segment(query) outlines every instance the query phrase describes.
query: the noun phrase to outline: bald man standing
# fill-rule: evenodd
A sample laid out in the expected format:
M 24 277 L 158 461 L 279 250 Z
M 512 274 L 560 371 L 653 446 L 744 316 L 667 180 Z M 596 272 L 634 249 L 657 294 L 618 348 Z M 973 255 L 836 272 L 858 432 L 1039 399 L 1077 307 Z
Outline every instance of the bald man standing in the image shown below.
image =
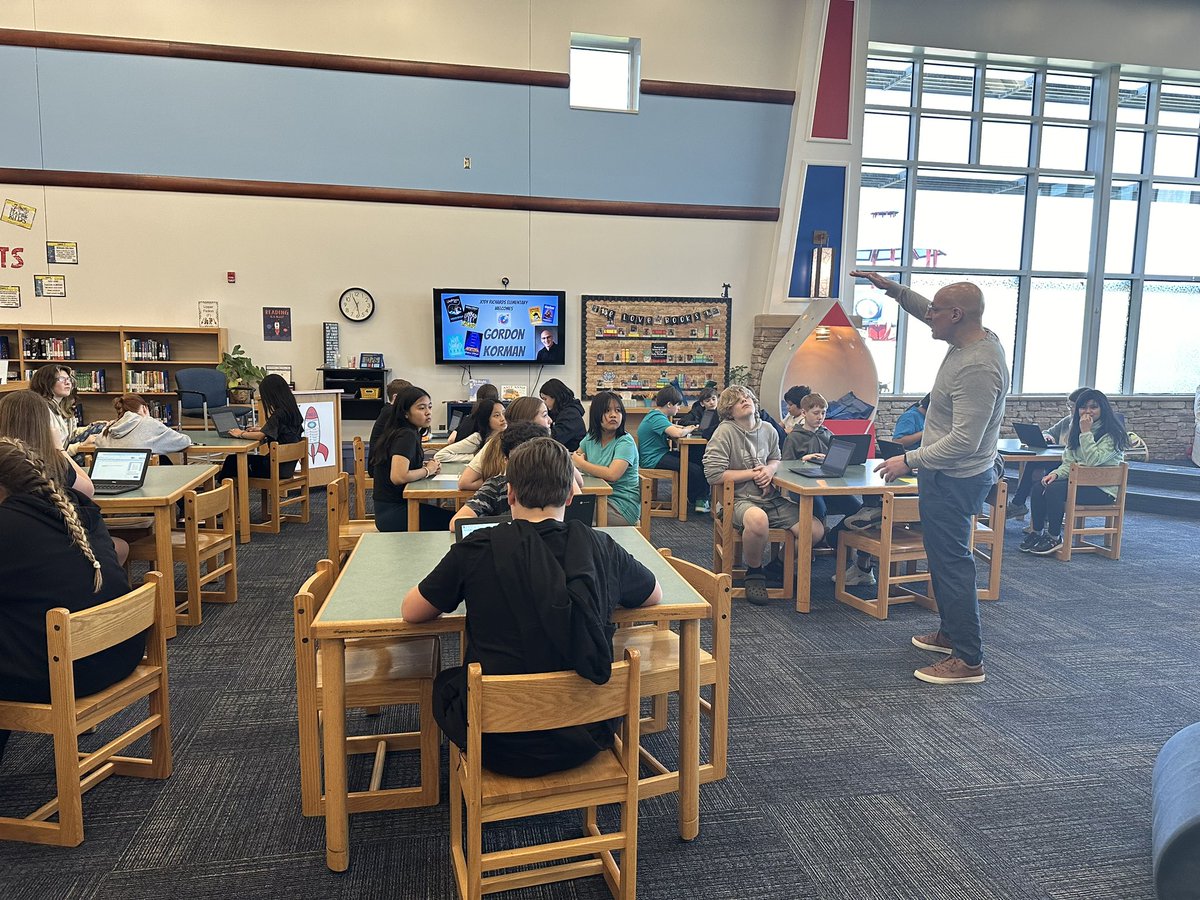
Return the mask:
M 876 273 L 855 271 L 851 275 L 864 278 L 896 300 L 909 315 L 930 325 L 933 338 L 951 344 L 934 381 L 921 447 L 884 461 L 876 469 L 888 482 L 917 471 L 920 514 L 929 569 L 941 619 L 939 631 L 911 638 L 915 647 L 949 655 L 938 663 L 915 670 L 916 678 L 934 684 L 978 683 L 985 680 L 974 557 L 969 546 L 973 515 L 979 513 L 996 476 L 993 468 L 1010 379 L 1004 351 L 996 335 L 981 325 L 984 303 L 980 288 L 968 282 L 958 282 L 939 289 L 932 301 Z

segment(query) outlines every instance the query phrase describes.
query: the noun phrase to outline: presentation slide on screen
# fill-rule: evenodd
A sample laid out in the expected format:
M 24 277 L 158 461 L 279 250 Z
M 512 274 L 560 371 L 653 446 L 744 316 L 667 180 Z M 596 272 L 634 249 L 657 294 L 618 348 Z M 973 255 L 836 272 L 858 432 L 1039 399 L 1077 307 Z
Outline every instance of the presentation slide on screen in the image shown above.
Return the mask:
M 457 291 L 441 291 L 439 299 L 441 354 L 445 362 L 479 363 L 484 362 L 517 362 L 559 364 L 563 363 L 563 349 L 561 341 L 561 314 L 562 298 L 556 294 L 516 293 L 476 293 Z

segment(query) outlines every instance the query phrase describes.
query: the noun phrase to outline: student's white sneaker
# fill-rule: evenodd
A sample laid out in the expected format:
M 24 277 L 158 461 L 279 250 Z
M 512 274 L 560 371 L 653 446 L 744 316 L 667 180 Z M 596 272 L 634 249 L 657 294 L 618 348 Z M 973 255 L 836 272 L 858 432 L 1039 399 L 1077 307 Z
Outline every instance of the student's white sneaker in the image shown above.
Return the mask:
M 846 570 L 845 577 L 845 582 L 846 586 L 874 586 L 877 582 L 872 570 L 862 570 L 856 565 L 852 565 Z M 830 580 L 836 581 L 836 573 Z

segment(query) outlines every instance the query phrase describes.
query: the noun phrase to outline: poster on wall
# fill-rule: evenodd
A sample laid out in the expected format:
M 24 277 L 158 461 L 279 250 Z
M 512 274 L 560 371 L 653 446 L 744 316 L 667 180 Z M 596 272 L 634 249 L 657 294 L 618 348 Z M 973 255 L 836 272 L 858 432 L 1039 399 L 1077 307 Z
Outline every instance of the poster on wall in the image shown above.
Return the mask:
M 20 308 L 21 304 L 20 295 L 20 286 L 14 285 L 0 285 L 0 308 Z
M 325 322 L 323 326 L 324 352 L 324 366 L 332 368 L 340 365 L 340 340 L 339 323 Z
M 292 366 L 288 365 L 266 365 L 263 367 L 266 374 L 279 374 L 294 390 L 295 386 L 293 380 Z
M 219 327 L 219 301 L 198 301 L 198 323 L 199 327 L 209 327 L 214 328 Z
M 267 341 L 291 341 L 291 308 L 265 307 L 261 309 L 263 316 L 264 338 Z
M 304 436 L 308 439 L 309 468 L 323 468 L 339 463 L 334 445 L 335 425 L 334 418 L 335 414 L 333 401 L 301 402 L 300 407 L 304 428 Z
M 65 276 L 57 275 L 40 275 L 34 274 L 34 288 L 36 297 L 67 297 Z
M 48 242 L 46 244 L 48 264 L 57 264 L 78 265 L 78 242 Z
M 31 230 L 37 211 L 35 207 L 29 206 L 10 199 L 5 199 L 3 206 L 0 210 L 0 221 L 7 222 Z

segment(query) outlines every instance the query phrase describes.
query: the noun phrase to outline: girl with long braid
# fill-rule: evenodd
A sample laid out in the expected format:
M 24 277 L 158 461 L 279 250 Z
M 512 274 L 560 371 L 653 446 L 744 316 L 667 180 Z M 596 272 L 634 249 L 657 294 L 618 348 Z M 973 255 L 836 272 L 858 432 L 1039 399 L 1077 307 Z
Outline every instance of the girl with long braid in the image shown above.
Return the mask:
M 0 557 L 0 699 L 28 702 L 49 702 L 50 694 L 45 623 L 46 611 L 63 606 L 73 612 L 100 605 L 129 591 L 129 583 L 101 517 L 81 515 L 76 503 L 51 475 L 45 460 L 20 440 L 0 436 L 0 544 L 5 548 Z M 76 696 L 94 693 L 129 675 L 145 653 L 144 633 L 75 663 L 74 672 Z M 0 757 L 9 734 L 0 730 Z

